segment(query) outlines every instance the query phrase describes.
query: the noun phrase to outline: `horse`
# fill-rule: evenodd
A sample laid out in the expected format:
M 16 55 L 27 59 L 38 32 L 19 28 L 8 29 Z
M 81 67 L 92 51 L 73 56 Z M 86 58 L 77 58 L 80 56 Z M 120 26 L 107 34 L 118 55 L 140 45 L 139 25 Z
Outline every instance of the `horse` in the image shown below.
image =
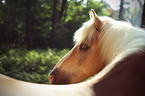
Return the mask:
M 144 84 L 145 78 L 145 52 L 142 53 L 138 52 L 126 57 L 123 59 L 114 61 L 108 65 L 104 68 L 91 79 L 87 81 L 79 83 L 66 85 L 52 85 L 42 84 L 30 83 L 14 79 L 1 74 L 0 75 L 0 96 L 145 96 L 145 82 Z
M 91 10 L 90 17 L 91 19 L 82 26 L 75 34 L 74 39 L 76 43 L 74 47 L 54 68 L 54 69 L 50 75 L 50 79 L 52 84 L 69 83 L 75 83 L 77 84 L 60 85 L 56 85 L 40 84 L 26 82 L 14 79 L 4 75 L 0 74 L 0 96 L 69 96 L 126 96 L 145 96 L 145 82 L 144 84 L 145 78 L 145 33 L 142 29 L 136 28 L 132 26 L 128 22 L 117 21 L 112 19 L 108 17 L 98 17 L 93 9 Z M 69 63 L 72 60 L 79 65 L 70 65 L 70 69 L 66 71 L 62 68 L 63 64 L 73 64 L 73 62 Z M 92 79 L 79 83 L 77 83 L 93 74 L 96 74 Z M 68 74 L 73 76 L 71 79 L 70 76 L 66 75 L 69 70 Z M 60 78 L 59 74 L 62 74 L 63 78 Z M 60 73 L 57 75 L 56 77 L 56 73 Z M 79 75 L 73 75 L 75 74 L 81 74 Z M 90 62 L 85 63 L 89 60 Z M 87 67 L 86 69 L 82 66 Z M 84 78 L 80 80 L 80 78 Z M 89 66 L 86 65 L 89 64 Z M 64 71 L 58 71 L 63 70 Z
M 80 82 L 90 77 L 99 72 L 105 67 L 115 61 L 119 61 L 124 59 L 126 57 L 130 56 L 135 53 L 137 52 L 141 54 L 144 52 L 145 48 L 145 31 L 139 28 L 134 27 L 128 22 L 115 20 L 109 17 L 103 16 L 98 16 L 93 9 L 90 14 L 90 20 L 84 23 L 82 27 L 77 30 L 74 34 L 74 40 L 75 44 L 71 51 L 58 62 L 51 72 L 49 77 L 51 84 L 71 84 Z

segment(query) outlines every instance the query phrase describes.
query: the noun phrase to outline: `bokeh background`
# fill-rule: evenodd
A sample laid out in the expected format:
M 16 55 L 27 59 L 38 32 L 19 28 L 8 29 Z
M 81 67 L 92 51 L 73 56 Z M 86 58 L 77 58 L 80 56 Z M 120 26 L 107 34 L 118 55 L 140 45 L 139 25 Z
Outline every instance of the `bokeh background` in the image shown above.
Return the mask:
M 89 20 L 89 13 L 91 9 L 94 9 L 99 16 L 108 16 L 113 18 L 117 20 L 122 20 L 130 22 L 133 26 L 140 27 L 145 27 L 145 22 L 143 10 L 144 8 L 144 0 L 0 0 L 0 73 L 1 73 L 14 78 L 30 82 L 43 83 L 49 83 L 48 77 L 51 70 L 58 61 L 66 54 L 67 54 L 74 44 L 73 41 L 73 35 L 76 30 L 82 26 L 85 21 Z

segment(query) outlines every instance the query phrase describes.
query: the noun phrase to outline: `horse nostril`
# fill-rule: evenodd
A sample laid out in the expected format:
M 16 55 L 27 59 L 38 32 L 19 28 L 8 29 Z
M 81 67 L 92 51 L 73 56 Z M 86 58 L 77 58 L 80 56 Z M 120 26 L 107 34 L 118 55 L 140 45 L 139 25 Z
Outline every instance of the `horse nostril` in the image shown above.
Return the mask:
M 49 78 L 51 85 L 52 83 L 52 82 L 54 78 L 54 76 L 52 75 L 50 75 Z

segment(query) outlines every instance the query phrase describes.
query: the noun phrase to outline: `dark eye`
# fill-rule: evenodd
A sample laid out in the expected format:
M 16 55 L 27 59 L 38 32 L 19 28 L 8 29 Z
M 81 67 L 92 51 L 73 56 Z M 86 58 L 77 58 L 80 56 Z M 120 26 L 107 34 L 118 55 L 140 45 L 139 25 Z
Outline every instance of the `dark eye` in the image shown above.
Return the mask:
M 82 43 L 79 48 L 81 49 L 79 50 L 85 50 L 89 49 L 89 46 L 83 43 Z

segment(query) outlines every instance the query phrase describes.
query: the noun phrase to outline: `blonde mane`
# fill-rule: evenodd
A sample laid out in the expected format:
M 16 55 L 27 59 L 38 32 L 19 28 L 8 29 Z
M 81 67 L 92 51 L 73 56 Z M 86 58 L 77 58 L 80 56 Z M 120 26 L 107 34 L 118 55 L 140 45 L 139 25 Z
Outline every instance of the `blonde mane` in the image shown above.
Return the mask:
M 124 57 L 134 52 L 141 50 L 145 47 L 145 31 L 139 28 L 137 28 L 133 27 L 130 23 L 122 21 L 117 21 L 109 17 L 108 17 L 102 16 L 104 17 L 99 17 L 100 19 L 103 23 L 103 25 L 98 34 L 98 32 L 95 27 L 93 18 L 91 18 L 88 22 L 84 23 L 84 25 L 79 29 L 75 32 L 74 36 L 74 40 L 76 43 L 77 46 L 79 44 L 86 40 L 90 42 L 95 38 L 97 38 L 97 39 L 102 46 L 101 47 L 101 51 L 103 59 L 109 63 L 116 58 L 121 55 Z
M 92 17 L 89 21 L 84 23 L 82 27 L 77 30 L 74 35 L 74 40 L 73 40 L 76 44 L 77 45 L 84 41 L 84 40 L 88 40 L 87 41 L 91 42 L 93 38 L 97 38 L 96 37 L 95 33 L 96 35 L 96 29 L 94 25 L 94 21 Z
M 97 74 L 91 79 L 84 83 L 86 83 L 90 84 L 91 81 L 92 82 L 96 83 L 97 82 L 103 78 L 103 76 L 111 70 L 116 66 L 116 63 L 124 58 L 129 55 L 136 52 L 140 52 L 144 51 L 145 45 L 145 31 L 139 28 L 137 28 L 133 27 L 130 23 L 122 21 L 117 21 L 109 17 L 108 17 L 102 16 L 104 17 L 99 17 L 100 19 L 103 23 L 103 25 L 99 33 L 97 31 L 94 25 L 94 20 L 91 18 L 88 22 L 84 23 L 84 24 L 80 29 L 75 32 L 74 37 L 74 41 L 76 42 L 76 46 L 77 45 L 86 40 L 88 40 L 90 43 L 94 38 L 98 38 L 97 39 L 102 46 L 101 47 L 102 60 L 104 60 L 107 62 L 107 66 L 101 71 Z M 92 84 L 94 83 L 91 83 Z

